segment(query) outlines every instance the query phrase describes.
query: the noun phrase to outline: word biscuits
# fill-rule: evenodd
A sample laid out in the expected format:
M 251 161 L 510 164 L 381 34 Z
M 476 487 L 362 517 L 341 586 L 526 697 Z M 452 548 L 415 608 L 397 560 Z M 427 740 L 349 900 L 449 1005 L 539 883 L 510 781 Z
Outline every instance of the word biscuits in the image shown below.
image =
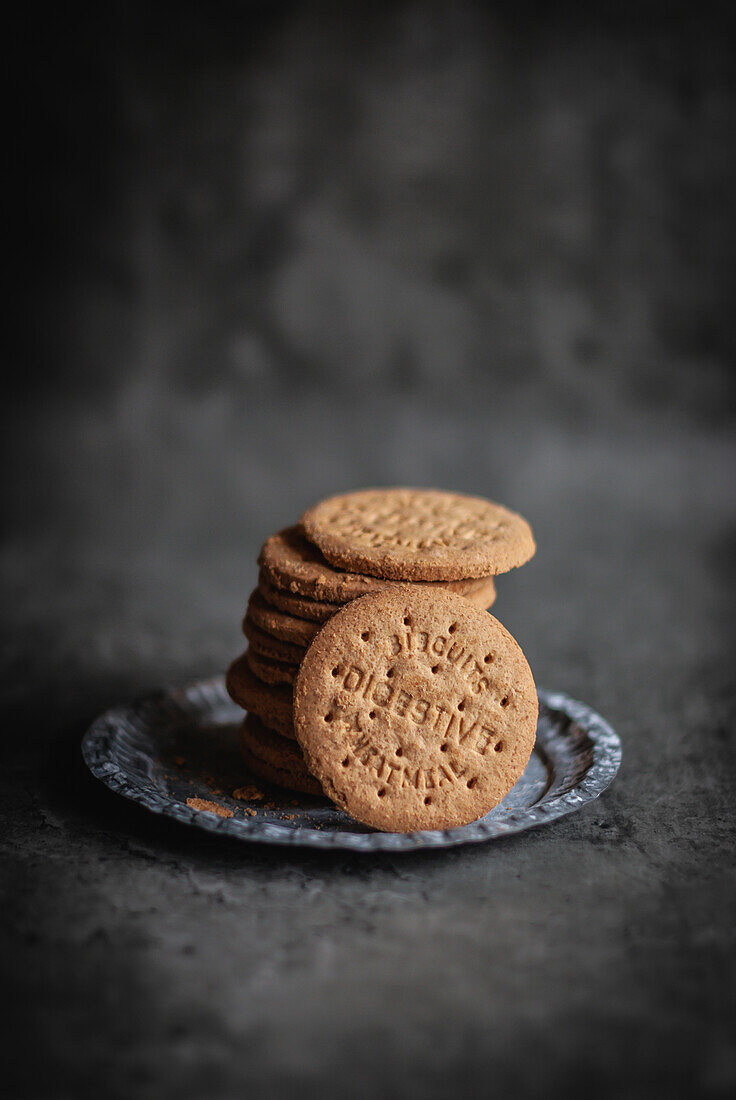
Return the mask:
M 534 745 L 537 716 L 537 694 L 530 669 L 517 643 L 495 619 L 451 593 L 408 587 L 365 596 L 344 608 L 323 627 L 302 662 L 294 690 L 294 726 L 309 769 L 335 803 L 363 823 L 385 831 L 451 828 L 482 817 L 508 793 L 523 771 Z
M 387 579 L 417 582 L 454 582 L 464 578 L 481 578 L 505 572 L 526 562 L 534 554 L 535 546 L 530 527 L 523 518 L 499 505 L 480 498 L 424 489 L 380 489 L 357 492 L 331 498 L 318 504 L 304 513 L 299 524 L 309 540 L 315 544 L 333 567 Z

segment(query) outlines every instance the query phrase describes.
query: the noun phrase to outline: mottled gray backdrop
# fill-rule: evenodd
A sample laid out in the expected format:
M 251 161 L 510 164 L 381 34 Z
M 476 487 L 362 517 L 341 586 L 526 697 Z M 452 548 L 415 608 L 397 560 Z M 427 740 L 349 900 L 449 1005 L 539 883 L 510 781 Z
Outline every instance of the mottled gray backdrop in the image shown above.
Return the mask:
M 8 157 L 19 194 L 6 207 L 21 245 L 11 264 L 4 444 L 2 851 L 7 891 L 0 913 L 7 1077 L 14 1097 L 212 1098 L 489 1096 L 723 1097 L 736 1087 L 733 762 L 734 384 L 735 47 L 726 3 L 488 4 L 456 3 L 226 3 L 63 5 L 51 15 L 32 5 L 7 34 L 11 114 L 21 140 Z M 149 817 L 87 780 L 77 756 L 80 734 L 98 710 L 160 685 L 219 671 L 243 644 L 238 629 L 262 540 L 322 494 L 393 482 L 489 494 L 530 517 L 540 546 L 535 561 L 500 583 L 496 613 L 522 643 L 539 682 L 585 699 L 613 722 L 625 742 L 624 769 L 600 804 L 535 834 L 473 850 L 406 858 L 316 857 L 229 845 Z

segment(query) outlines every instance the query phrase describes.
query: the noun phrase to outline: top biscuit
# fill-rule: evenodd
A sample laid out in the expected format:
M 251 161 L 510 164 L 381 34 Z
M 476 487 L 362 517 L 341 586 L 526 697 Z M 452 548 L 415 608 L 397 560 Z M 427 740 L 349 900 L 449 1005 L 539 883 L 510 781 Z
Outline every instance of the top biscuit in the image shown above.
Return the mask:
M 280 531 L 266 540 L 257 559 L 261 569 L 261 577 L 276 588 L 297 596 L 323 603 L 339 606 L 361 596 L 390 587 L 394 583 L 381 577 L 335 569 L 325 558 L 318 548 L 311 544 L 297 527 L 291 527 Z M 484 585 L 476 579 L 458 579 L 437 587 L 450 588 L 457 593 L 486 606 L 493 602 L 495 592 L 492 585 Z
M 306 511 L 299 522 L 303 530 L 332 566 L 397 581 L 447 582 L 499 574 L 521 565 L 534 556 L 535 544 L 530 527 L 523 518 L 501 506 L 485 499 L 434 490 L 395 488 L 361 491 L 329 498 Z

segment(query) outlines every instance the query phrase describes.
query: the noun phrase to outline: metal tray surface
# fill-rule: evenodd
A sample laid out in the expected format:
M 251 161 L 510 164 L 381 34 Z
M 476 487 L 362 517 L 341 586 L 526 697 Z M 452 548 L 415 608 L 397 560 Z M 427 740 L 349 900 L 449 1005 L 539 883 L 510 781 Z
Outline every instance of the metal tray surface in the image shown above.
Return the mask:
M 235 733 L 244 715 L 225 692 L 223 676 L 175 689 L 165 689 L 128 706 L 107 711 L 94 722 L 82 740 L 82 755 L 90 771 L 111 789 L 153 811 L 211 832 L 252 842 L 359 851 L 409 851 L 480 842 L 509 836 L 569 814 L 599 796 L 614 779 L 621 760 L 621 742 L 609 724 L 589 707 L 560 692 L 539 690 L 540 709 L 536 745 L 524 774 L 502 802 L 481 820 L 450 830 L 384 834 L 361 825 L 323 799 L 293 794 L 251 778 L 239 752 Z M 234 812 L 229 818 L 187 806 L 187 797 L 214 801 Z M 232 791 L 252 782 L 266 794 L 266 800 L 247 802 L 232 798 Z

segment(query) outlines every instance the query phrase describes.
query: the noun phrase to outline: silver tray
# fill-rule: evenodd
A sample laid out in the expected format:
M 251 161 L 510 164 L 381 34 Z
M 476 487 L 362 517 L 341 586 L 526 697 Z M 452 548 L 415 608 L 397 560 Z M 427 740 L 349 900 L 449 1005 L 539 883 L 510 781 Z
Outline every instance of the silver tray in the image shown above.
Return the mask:
M 610 725 L 589 707 L 559 692 L 539 691 L 540 707 L 536 746 L 524 773 L 507 797 L 484 818 L 460 828 L 404 834 L 380 833 L 361 825 L 323 799 L 297 795 L 252 780 L 238 750 L 235 732 L 244 715 L 227 696 L 222 676 L 175 690 L 164 690 L 126 707 L 108 711 L 95 721 L 83 738 L 82 753 L 90 772 L 113 790 L 153 811 L 215 833 L 252 842 L 360 851 L 402 851 L 446 847 L 509 836 L 569 814 L 599 796 L 614 779 L 621 760 L 621 743 Z M 267 796 L 265 801 L 244 802 L 232 797 L 232 791 L 253 781 Z M 187 806 L 188 797 L 214 801 L 234 812 L 229 818 Z

